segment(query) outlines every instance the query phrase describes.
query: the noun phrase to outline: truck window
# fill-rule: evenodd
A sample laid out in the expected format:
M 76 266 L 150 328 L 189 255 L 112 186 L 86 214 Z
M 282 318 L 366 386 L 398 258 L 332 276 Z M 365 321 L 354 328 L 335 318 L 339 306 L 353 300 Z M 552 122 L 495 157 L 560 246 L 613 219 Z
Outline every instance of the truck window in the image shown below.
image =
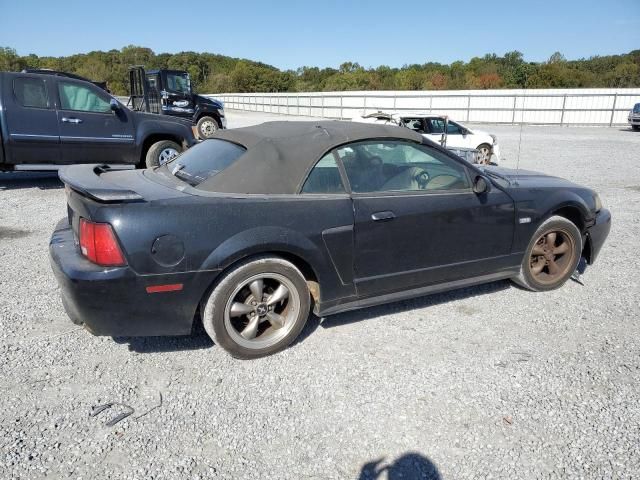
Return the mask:
M 49 108 L 49 104 L 46 86 L 44 80 L 33 78 L 16 78 L 14 81 L 14 93 L 18 103 L 24 107 L 43 108 Z
M 62 110 L 70 110 L 92 112 L 105 113 L 110 112 L 110 105 L 109 101 L 104 99 L 94 92 L 91 88 L 81 85 L 60 81 L 58 85 Z
M 182 94 L 191 94 L 191 88 L 190 81 L 188 73 L 167 73 L 167 85 L 166 87 L 169 91 Z

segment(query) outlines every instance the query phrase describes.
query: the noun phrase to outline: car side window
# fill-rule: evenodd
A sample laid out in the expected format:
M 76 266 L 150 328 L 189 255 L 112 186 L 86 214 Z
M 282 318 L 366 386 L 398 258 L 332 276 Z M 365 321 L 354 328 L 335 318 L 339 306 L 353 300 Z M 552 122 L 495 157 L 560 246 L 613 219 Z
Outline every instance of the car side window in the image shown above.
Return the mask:
M 422 123 L 422 119 L 418 118 L 410 118 L 406 117 L 401 119 L 403 126 L 419 133 L 424 133 L 423 125 Z
M 18 103 L 24 107 L 39 108 L 49 108 L 49 103 L 46 85 L 44 80 L 36 78 L 28 78 L 16 78 L 13 85 L 14 89 L 14 93 Z
M 401 141 L 385 140 L 352 143 L 336 150 L 344 165 L 352 191 L 358 193 L 385 192 L 416 192 L 469 189 L 470 185 L 465 167 L 443 153 L 428 146 Z
M 90 88 L 79 84 L 62 81 L 58 82 L 61 105 L 61 109 L 66 110 L 70 110 L 101 113 L 107 113 L 111 111 L 109 101 L 99 95 Z
M 444 119 L 440 118 L 432 118 L 427 120 L 429 126 L 429 130 L 431 134 L 440 134 L 444 133 L 445 124 Z M 459 125 L 453 122 L 449 121 L 447 124 L 447 134 L 462 134 L 461 129 Z
M 318 161 L 309 174 L 300 193 L 330 194 L 333 193 L 346 193 L 341 179 L 340 172 L 333 153 L 329 153 Z
M 447 132 L 449 135 L 452 134 L 461 134 L 462 132 L 461 127 L 457 124 L 453 122 L 449 121 L 447 125 Z

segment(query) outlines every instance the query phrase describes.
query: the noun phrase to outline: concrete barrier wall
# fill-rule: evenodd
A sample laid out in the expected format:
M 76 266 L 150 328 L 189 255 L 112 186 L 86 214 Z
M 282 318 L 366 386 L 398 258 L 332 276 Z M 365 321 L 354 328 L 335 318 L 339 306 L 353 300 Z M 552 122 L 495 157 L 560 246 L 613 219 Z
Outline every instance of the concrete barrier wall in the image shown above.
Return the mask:
M 475 90 L 453 91 L 369 91 L 347 92 L 273 93 L 229 93 L 205 95 L 225 101 L 225 108 L 260 112 L 342 119 L 349 119 L 355 116 L 380 110 L 385 111 L 432 113 L 447 115 L 456 120 L 483 123 L 514 123 L 572 125 L 617 125 L 626 124 L 629 110 L 640 101 L 640 89 L 541 89 L 537 90 Z

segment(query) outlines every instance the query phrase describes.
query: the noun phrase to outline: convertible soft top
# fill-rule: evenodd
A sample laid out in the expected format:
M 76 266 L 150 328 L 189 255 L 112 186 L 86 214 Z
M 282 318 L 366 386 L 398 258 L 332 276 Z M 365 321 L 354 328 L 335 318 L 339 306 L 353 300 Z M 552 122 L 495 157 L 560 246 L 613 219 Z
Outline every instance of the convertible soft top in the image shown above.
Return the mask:
M 295 194 L 306 178 L 308 172 L 322 156 L 334 148 L 349 142 L 371 139 L 391 138 L 400 139 L 421 143 L 424 139 L 421 135 L 409 129 L 392 126 L 341 121 L 275 121 L 249 127 L 218 131 L 213 137 L 229 141 L 241 145 L 247 149 L 246 153 L 228 167 L 199 185 L 200 189 L 224 193 L 285 194 Z

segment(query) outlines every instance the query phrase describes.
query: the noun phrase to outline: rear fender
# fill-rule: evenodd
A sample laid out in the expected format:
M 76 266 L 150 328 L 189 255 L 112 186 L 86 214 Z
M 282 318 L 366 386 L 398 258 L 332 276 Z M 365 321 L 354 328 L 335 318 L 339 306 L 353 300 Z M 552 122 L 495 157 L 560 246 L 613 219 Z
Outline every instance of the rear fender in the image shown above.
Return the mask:
M 306 262 L 317 272 L 316 266 L 322 257 L 317 248 L 312 242 L 299 233 L 285 228 L 271 227 L 261 227 L 247 230 L 237 233 L 220 244 L 207 258 L 201 266 L 201 270 L 223 269 L 243 258 L 253 255 L 275 251 L 292 254 L 301 258 Z
M 242 259 L 256 255 L 273 253 L 274 254 L 292 255 L 304 261 L 313 271 L 319 284 L 323 301 L 353 294 L 353 284 L 343 285 L 337 272 L 327 252 L 322 249 L 298 232 L 284 228 L 276 227 L 262 227 L 243 231 L 231 237 L 218 246 L 207 258 L 201 266 L 201 270 L 210 270 L 225 269 Z

